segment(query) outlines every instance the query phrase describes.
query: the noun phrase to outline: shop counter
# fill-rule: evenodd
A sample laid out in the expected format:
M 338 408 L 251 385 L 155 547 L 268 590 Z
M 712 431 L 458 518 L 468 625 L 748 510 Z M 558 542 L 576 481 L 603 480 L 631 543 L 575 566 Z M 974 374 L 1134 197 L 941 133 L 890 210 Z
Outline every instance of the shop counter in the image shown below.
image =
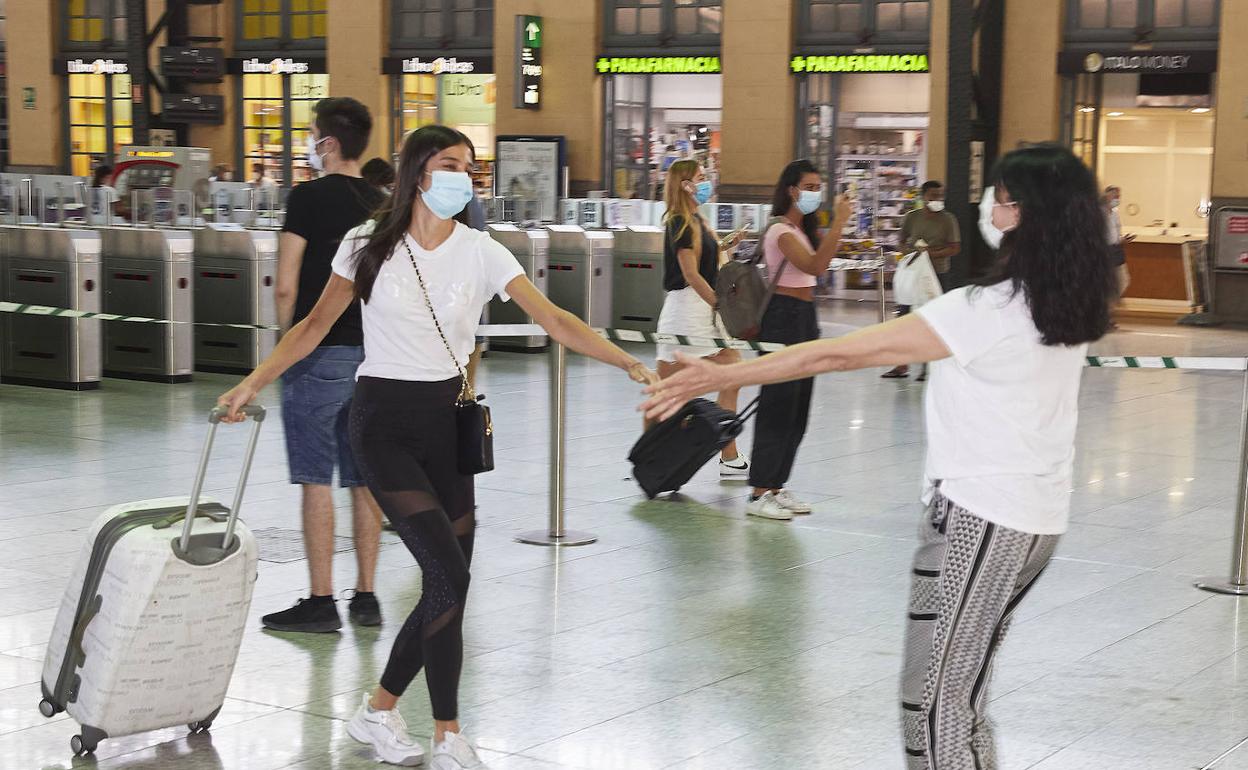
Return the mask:
M 1190 266 L 1185 259 L 1183 244 L 1192 241 L 1204 241 L 1208 237 L 1204 232 L 1181 230 L 1164 231 L 1159 228 L 1145 228 L 1134 231 L 1135 239 L 1124 244 L 1130 280 L 1121 306 L 1128 311 L 1177 315 L 1190 313 L 1195 298 L 1191 297 Z

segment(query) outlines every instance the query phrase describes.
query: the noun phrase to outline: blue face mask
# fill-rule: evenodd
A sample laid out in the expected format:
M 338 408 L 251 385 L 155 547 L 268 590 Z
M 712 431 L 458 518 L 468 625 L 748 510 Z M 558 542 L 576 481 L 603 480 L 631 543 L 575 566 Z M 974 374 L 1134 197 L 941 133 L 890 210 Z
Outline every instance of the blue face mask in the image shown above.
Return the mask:
M 429 189 L 422 191 L 420 198 L 433 214 L 440 219 L 450 219 L 461 212 L 473 198 L 473 188 L 471 178 L 467 172 L 438 171 L 429 172 L 432 179 Z
M 707 203 L 712 196 L 714 191 L 712 183 L 708 180 L 704 180 L 696 184 L 694 196 L 696 202 L 700 205 Z
M 797 207 L 804 216 L 812 213 L 818 209 L 824 200 L 824 191 L 821 189 L 816 191 L 808 190 L 801 190 L 797 202 Z

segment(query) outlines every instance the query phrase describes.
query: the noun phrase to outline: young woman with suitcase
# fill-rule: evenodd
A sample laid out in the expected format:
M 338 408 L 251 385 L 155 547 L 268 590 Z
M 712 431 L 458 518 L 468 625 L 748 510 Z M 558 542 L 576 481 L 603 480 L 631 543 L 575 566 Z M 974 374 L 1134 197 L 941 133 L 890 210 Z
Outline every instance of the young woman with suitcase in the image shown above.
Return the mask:
M 494 296 L 513 299 L 561 345 L 622 369 L 637 383 L 657 382 L 657 376 L 635 358 L 602 338 L 572 314 L 555 306 L 531 284 L 513 255 L 486 234 L 469 228 L 462 220 L 472 194 L 473 145 L 465 135 L 445 126 L 426 126 L 408 135 L 400 157 L 397 191 L 376 221 L 348 234 L 333 262 L 333 274 L 312 314 L 285 335 L 271 356 L 218 402 L 232 416 L 292 364 L 311 351 L 339 314 L 358 296 L 362 302 L 365 351 L 350 416 L 351 444 L 368 486 L 422 570 L 422 595 L 396 638 L 379 686 L 365 698 L 346 729 L 354 739 L 371 744 L 383 761 L 404 766 L 421 763 L 424 751 L 409 735 L 395 704 L 423 668 L 435 718 L 431 765 L 438 770 L 485 767 L 459 728 L 457 694 L 463 658 L 462 626 L 475 528 L 473 478 L 456 460 L 462 435 L 457 424 L 464 374 L 483 306 Z
M 902 686 L 902 708 L 905 751 L 909 770 L 996 769 L 992 725 L 985 713 L 992 662 L 1014 613 L 1046 566 L 1068 522 L 1080 381 L 1087 345 L 1107 333 L 1116 286 L 1094 176 L 1067 148 L 1044 144 L 1011 152 L 1002 159 L 981 204 L 980 229 L 986 241 L 1001 252 L 994 273 L 974 286 L 957 289 L 917 309 L 916 313 L 836 339 L 803 344 L 743 364 L 715 368 L 690 359 L 684 371 L 649 388 L 648 417 L 661 419 L 701 392 L 810 377 L 816 374 L 914 362 L 933 362 L 926 398 L 927 445 L 925 505 L 913 572 Z
M 709 201 L 713 194 L 713 186 L 699 163 L 693 160 L 678 160 L 668 168 L 665 186 L 664 284 L 665 295 L 657 326 L 658 333 L 707 338 L 727 338 L 727 334 L 717 322 L 715 284 L 722 253 L 736 245 L 736 238 L 721 243 L 699 212 L 697 207 Z M 675 358 L 677 352 L 704 358 L 718 364 L 738 363 L 742 358 L 737 350 L 661 344 L 657 348 L 657 373 L 661 377 L 669 376 L 681 369 Z M 721 450 L 719 463 L 720 479 L 743 479 L 749 474 L 749 462 L 739 453 L 734 439 Z M 736 411 L 738 393 L 734 388 L 719 393 L 717 404 L 729 411 Z

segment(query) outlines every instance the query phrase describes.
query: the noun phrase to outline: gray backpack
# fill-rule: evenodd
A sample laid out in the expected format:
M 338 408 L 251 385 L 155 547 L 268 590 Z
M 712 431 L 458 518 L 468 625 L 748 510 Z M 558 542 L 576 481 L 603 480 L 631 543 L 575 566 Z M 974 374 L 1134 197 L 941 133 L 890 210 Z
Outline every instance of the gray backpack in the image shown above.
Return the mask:
M 772 217 L 760 236 L 754 254 L 746 260 L 732 260 L 719 269 L 714 288 L 717 300 L 717 309 L 726 330 L 731 337 L 748 341 L 756 340 L 761 332 L 761 321 L 787 263 L 787 258 L 782 261 L 775 275 L 767 281 L 765 263 L 763 259 L 765 238 L 772 227 L 788 221 L 782 217 Z

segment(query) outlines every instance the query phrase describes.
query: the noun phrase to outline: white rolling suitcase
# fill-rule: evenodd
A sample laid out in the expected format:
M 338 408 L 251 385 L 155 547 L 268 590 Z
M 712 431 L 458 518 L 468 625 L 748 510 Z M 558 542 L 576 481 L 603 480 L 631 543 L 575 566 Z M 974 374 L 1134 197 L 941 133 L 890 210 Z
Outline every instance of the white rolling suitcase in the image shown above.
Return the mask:
M 228 508 L 200 496 L 221 411 L 214 409 L 191 495 L 129 503 L 110 508 L 93 523 L 64 596 L 49 643 L 43 670 L 41 712 L 46 718 L 66 710 L 82 727 L 70 742 L 75 755 L 93 752 L 101 739 L 186 724 L 192 732 L 206 731 L 222 706 L 237 656 L 257 574 L 257 549 L 254 537 L 238 516 L 265 409 L 251 405 L 244 410 L 254 421 L 232 507 Z

